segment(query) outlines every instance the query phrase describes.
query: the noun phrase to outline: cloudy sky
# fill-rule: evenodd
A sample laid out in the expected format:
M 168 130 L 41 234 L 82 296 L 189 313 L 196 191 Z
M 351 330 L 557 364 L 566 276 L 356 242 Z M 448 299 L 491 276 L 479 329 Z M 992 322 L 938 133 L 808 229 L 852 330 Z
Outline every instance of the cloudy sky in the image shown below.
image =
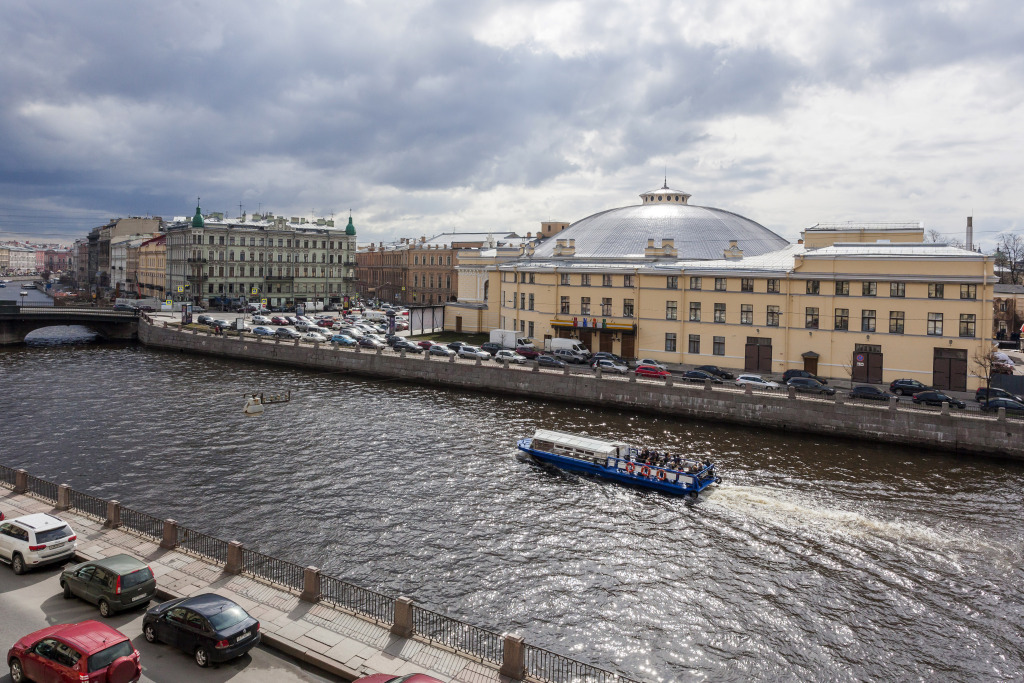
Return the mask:
M 727 209 L 754 219 L 792 240 L 810 224 L 837 221 L 924 221 L 926 229 L 962 239 L 966 216 L 973 214 L 977 241 L 989 249 L 1001 231 L 1024 230 L 1024 4 L 1017 0 L 845 1 L 814 0 L 576 1 L 440 1 L 246 0 L 136 2 L 5 0 L 0 28 L 0 239 L 23 234 L 42 240 L 72 239 L 114 216 L 191 214 L 199 195 L 204 211 L 267 211 L 290 216 L 353 216 L 362 242 L 451 231 L 536 231 L 542 220 L 574 221 L 601 210 L 640 202 L 637 194 L 660 187 L 667 171 L 669 187 L 693 194 L 691 203 Z

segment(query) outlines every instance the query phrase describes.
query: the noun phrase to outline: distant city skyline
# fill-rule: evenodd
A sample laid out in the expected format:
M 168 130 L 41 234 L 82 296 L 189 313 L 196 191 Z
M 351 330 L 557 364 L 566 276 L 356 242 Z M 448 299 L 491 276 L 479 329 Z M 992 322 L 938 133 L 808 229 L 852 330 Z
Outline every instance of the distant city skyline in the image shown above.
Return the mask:
M 1022 230 L 1022 205 L 1017 187 L 1024 147 L 1024 15 L 1008 0 L 914 6 L 886 3 L 695 2 L 684 7 L 669 2 L 487 1 L 476 3 L 399 2 L 378 13 L 369 5 L 308 0 L 285 5 L 227 0 L 208 6 L 143 6 L 127 12 L 120 3 L 69 4 L 46 1 L 9 3 L 0 32 L 7 57 L 0 65 L 6 95 L 0 105 L 0 238 L 70 242 L 115 217 L 191 215 L 198 194 L 205 212 L 271 212 L 284 216 L 340 217 L 352 210 L 361 244 L 452 231 L 535 231 L 542 221 L 576 221 L 601 210 L 639 203 L 638 194 L 667 184 L 692 195 L 691 203 L 740 213 L 791 240 L 816 222 L 920 222 L 940 238 L 963 240 L 967 215 L 974 217 L 975 241 L 989 251 L 1002 233 Z

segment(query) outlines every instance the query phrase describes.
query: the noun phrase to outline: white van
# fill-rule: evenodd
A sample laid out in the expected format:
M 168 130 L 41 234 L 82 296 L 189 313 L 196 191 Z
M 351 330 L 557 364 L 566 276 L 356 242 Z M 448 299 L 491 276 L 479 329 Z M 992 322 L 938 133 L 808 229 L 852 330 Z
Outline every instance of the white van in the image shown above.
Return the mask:
M 573 339 L 554 338 L 544 340 L 544 347 L 547 352 L 552 352 L 558 349 L 567 349 L 579 356 L 586 358 L 592 355 L 591 353 L 579 340 Z

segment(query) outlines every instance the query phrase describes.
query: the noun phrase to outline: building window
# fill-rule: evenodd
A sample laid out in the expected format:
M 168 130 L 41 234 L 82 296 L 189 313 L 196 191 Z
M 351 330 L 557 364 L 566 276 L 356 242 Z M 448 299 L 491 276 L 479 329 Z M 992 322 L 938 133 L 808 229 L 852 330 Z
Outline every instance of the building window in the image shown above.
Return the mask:
M 899 282 L 890 282 L 890 296 L 900 298 L 905 297 L 905 283 Z
M 562 273 L 561 275 L 560 282 L 561 285 L 570 285 L 570 274 L 566 273 Z
M 780 293 L 780 279 L 767 279 L 767 287 L 766 291 L 769 293 Z
M 808 280 L 806 283 L 806 294 L 811 295 L 818 295 L 820 291 L 820 281 L 816 280 Z
M 976 325 L 976 316 L 973 314 L 960 314 L 960 322 L 959 337 L 975 337 Z
M 727 278 L 715 278 L 715 291 L 727 291 Z
M 700 354 L 700 335 L 690 334 L 688 337 L 688 352 L 692 354 Z
M 819 327 L 819 309 L 816 307 L 807 307 L 805 310 L 805 328 L 816 329 Z
M 581 277 L 581 283 L 580 281 L 581 286 L 590 286 L 591 282 L 591 278 L 590 274 L 582 274 Z
M 849 330 L 849 309 L 843 308 L 835 308 L 835 321 L 834 328 L 837 330 Z
M 702 290 L 702 277 L 689 277 L 689 289 L 694 290 Z
M 713 336 L 713 355 L 720 356 L 725 356 L 725 336 Z
M 722 303 L 715 303 L 714 306 L 714 323 L 726 323 L 726 304 Z
M 521 292 L 520 297 L 520 309 L 525 309 L 526 307 L 526 294 Z
M 623 304 L 623 317 L 628 318 L 632 318 L 634 315 L 634 299 L 624 299 Z
M 928 298 L 939 299 L 944 299 L 944 284 L 939 284 L 933 283 L 928 285 Z
M 835 281 L 835 296 L 849 296 L 849 281 Z
M 778 327 L 780 323 L 780 307 L 776 305 L 767 306 L 766 326 Z
M 877 296 L 877 282 L 872 281 L 870 282 L 862 282 L 862 296 Z
M 678 276 L 666 276 L 666 289 L 678 289 Z
M 631 288 L 634 287 L 634 276 L 630 274 L 631 275 L 623 275 L 623 287 Z
M 532 321 L 528 322 L 528 336 L 532 338 L 534 335 L 534 323 L 535 322 Z
M 665 333 L 665 351 L 670 352 L 676 352 L 676 333 Z
M 612 287 L 612 274 L 604 274 L 602 277 L 602 286 L 607 287 Z
M 876 328 L 876 310 L 862 310 L 862 327 L 861 331 L 866 332 L 874 332 Z
M 590 315 L 590 297 L 582 297 L 581 300 L 580 311 L 581 309 L 581 315 Z
M 602 310 L 601 315 L 608 317 L 612 316 L 612 298 L 602 298 L 602 302 L 601 306 Z
M 928 335 L 937 336 L 942 336 L 943 332 L 943 315 L 940 313 L 928 313 L 927 332 Z
M 753 305 L 749 304 L 741 304 L 741 309 L 740 324 L 751 325 L 753 324 Z
M 741 278 L 741 292 L 754 292 L 754 278 Z
M 976 299 L 976 285 L 972 284 L 965 284 L 960 286 L 960 299 L 968 299 L 972 300 Z M 973 334 L 969 336 L 974 336 Z
M 535 284 L 535 276 L 536 274 L 531 272 L 530 274 L 529 272 L 529 284 Z M 449 260 L 450 262 L 450 258 L 449 256 Z
M 666 319 L 671 320 L 677 320 L 677 301 L 666 301 Z
M 565 314 L 570 314 L 570 296 L 560 296 L 560 313 Z
M 535 300 L 535 295 L 531 293 L 528 297 L 528 307 L 530 311 L 534 310 Z
M 689 305 L 689 321 L 694 322 L 700 322 L 701 318 L 701 302 L 691 302 Z

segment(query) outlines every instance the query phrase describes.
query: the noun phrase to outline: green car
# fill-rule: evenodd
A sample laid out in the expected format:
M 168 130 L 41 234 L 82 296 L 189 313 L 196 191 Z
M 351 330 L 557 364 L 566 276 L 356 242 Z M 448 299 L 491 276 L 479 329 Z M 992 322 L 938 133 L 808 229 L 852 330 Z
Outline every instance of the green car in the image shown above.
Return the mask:
M 64 568 L 60 578 L 64 599 L 76 597 L 98 605 L 102 617 L 108 617 L 116 612 L 149 603 L 156 593 L 156 581 L 152 571 L 148 565 L 126 553 Z

